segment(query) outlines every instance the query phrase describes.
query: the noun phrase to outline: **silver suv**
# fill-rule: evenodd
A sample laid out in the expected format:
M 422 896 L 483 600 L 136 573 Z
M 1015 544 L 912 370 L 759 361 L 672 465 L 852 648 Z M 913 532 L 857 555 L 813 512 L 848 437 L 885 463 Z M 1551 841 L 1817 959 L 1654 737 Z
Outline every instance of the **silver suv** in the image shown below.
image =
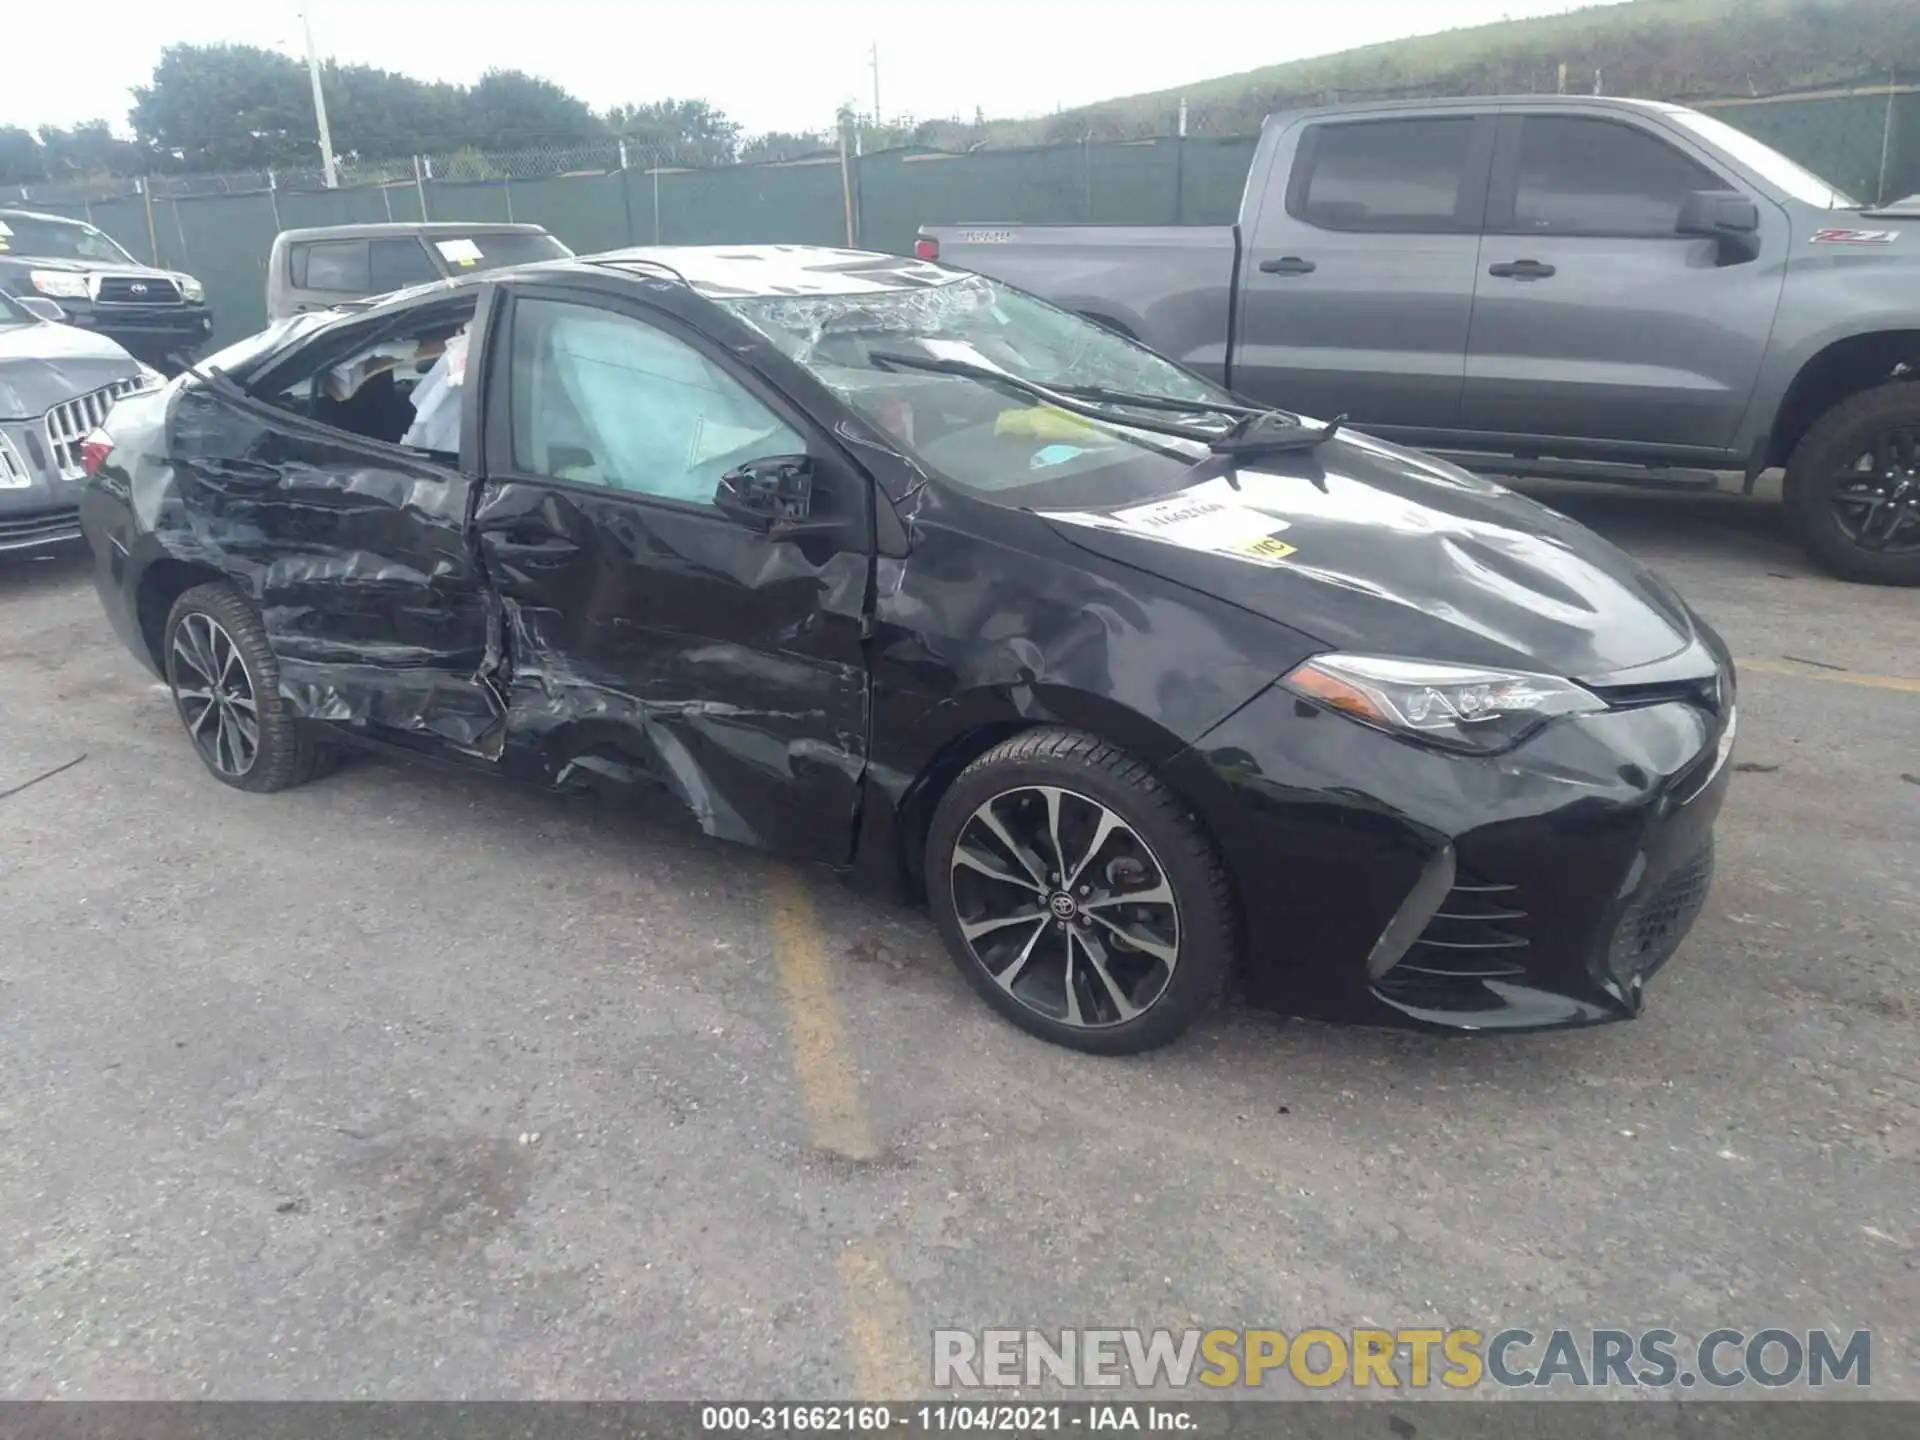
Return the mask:
M 479 224 L 460 222 L 358 223 L 354 224 L 283 231 L 276 237 L 269 260 L 266 296 L 268 319 L 277 321 L 301 312 L 321 310 L 424 283 L 495 268 L 570 257 L 573 252 L 538 224 Z

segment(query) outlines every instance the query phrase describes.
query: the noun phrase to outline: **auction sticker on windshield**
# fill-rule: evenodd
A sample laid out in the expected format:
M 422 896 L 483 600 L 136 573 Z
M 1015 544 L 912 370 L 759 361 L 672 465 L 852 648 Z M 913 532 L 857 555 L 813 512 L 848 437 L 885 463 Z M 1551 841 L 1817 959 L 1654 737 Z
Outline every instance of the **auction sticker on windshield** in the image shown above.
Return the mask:
M 1255 563 L 1280 564 L 1298 548 L 1278 537 L 1290 523 L 1249 507 L 1233 497 L 1234 492 L 1221 481 L 1199 486 L 1173 498 L 1109 512 L 1046 512 L 1049 519 L 1127 533 L 1193 549 L 1228 555 Z
M 477 244 L 470 238 L 459 238 L 436 242 L 436 247 L 444 258 L 450 263 L 469 266 L 476 264 L 482 259 L 482 253 Z

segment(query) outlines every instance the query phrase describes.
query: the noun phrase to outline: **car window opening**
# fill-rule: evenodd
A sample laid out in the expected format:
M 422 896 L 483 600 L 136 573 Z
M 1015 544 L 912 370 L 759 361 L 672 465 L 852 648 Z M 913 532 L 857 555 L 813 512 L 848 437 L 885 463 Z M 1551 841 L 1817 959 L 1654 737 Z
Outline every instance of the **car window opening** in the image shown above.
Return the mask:
M 684 342 L 636 319 L 565 302 L 523 299 L 516 307 L 510 374 L 514 466 L 522 472 L 698 504 L 713 504 L 721 475 L 747 462 L 804 453 L 806 441 L 715 363 Z
M 385 331 L 379 339 L 301 375 L 265 397 L 270 403 L 311 420 L 375 441 L 420 450 L 450 463 L 458 461 L 472 306 L 463 314 L 450 316 L 443 310 L 410 331 Z

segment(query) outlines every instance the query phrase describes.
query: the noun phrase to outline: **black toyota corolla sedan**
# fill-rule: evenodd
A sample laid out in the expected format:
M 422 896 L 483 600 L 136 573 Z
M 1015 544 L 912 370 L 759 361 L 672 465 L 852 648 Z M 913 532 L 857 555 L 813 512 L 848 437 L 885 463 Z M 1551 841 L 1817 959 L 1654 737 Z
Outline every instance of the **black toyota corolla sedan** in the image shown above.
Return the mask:
M 1703 905 L 1734 728 L 1734 678 L 1725 646 L 1663 582 L 1578 524 L 1461 470 L 1320 421 L 1256 408 L 1142 347 L 997 282 L 931 263 L 841 250 L 738 248 L 641 250 L 538 265 L 408 291 L 357 312 L 300 317 L 213 357 L 160 392 L 123 401 L 88 444 L 83 521 L 107 612 L 130 648 L 170 684 L 188 739 L 215 778 L 242 791 L 275 791 L 312 778 L 343 745 L 419 754 L 650 810 L 928 905 L 962 974 L 992 1006 L 1037 1036 L 1093 1052 L 1142 1051 L 1183 1031 L 1242 963 L 1255 997 L 1304 1013 L 1480 1029 L 1573 1025 L 1631 1015 Z

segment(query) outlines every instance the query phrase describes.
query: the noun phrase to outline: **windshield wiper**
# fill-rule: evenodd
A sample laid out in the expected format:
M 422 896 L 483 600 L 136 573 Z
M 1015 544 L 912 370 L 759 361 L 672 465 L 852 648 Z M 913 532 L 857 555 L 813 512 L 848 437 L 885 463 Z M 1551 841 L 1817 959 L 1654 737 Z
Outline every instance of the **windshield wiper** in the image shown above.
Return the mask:
M 869 352 L 868 360 L 884 367 L 913 369 L 968 377 L 1008 388 L 1076 415 L 1200 443 L 1217 454 L 1238 455 L 1282 453 L 1316 448 L 1336 435 L 1344 416 L 1320 427 L 1303 426 L 1295 416 L 1281 410 L 1261 410 L 1242 405 L 1135 394 L 1096 387 L 1048 387 L 990 367 L 964 361 L 888 352 Z M 1218 414 L 1233 420 L 1224 430 L 1134 417 L 1119 418 L 1096 407 L 1101 404 L 1192 414 Z

